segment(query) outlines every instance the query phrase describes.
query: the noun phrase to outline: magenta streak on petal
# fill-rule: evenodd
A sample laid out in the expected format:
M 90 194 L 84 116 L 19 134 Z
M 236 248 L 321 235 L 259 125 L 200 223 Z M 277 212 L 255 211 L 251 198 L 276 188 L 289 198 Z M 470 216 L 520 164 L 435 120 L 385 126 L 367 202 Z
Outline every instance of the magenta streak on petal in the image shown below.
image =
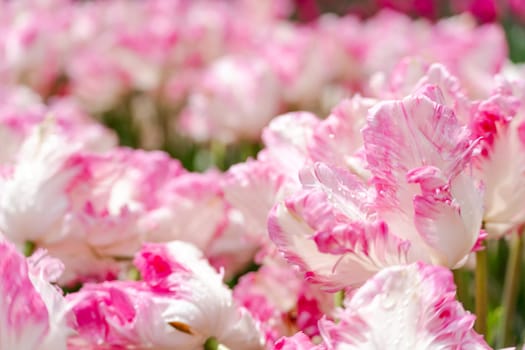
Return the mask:
M 0 286 L 0 310 L 3 310 L 0 318 L 6 318 L 8 329 L 0 331 L 5 334 L 13 336 L 17 339 L 20 337 L 27 337 L 29 333 L 41 342 L 49 329 L 49 316 L 48 311 L 41 297 L 35 289 L 28 276 L 28 267 L 24 257 L 16 251 L 15 247 L 6 242 L 0 242 L 0 272 L 2 270 Z M 20 338 L 18 341 L 25 340 Z

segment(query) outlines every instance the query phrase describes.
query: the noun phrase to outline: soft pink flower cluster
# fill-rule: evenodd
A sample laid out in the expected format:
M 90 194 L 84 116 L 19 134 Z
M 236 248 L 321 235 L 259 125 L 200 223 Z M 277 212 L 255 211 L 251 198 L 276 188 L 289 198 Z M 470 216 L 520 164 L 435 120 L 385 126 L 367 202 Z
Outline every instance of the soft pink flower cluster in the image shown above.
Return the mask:
M 312 23 L 304 24 L 291 22 L 285 18 L 295 9 L 288 0 L 258 1 L 254 0 L 213 1 L 209 0 L 99 1 L 86 2 L 63 0 L 0 2 L 0 83 L 26 84 L 44 96 L 71 95 L 92 113 L 98 114 L 126 108 L 136 122 L 155 135 L 162 134 L 159 128 L 177 125 L 179 130 L 199 141 L 216 140 L 227 143 L 242 140 L 257 140 L 263 127 L 276 115 L 290 110 L 305 109 L 312 111 L 328 112 L 340 98 L 358 92 L 367 91 L 370 76 L 376 73 L 389 74 L 403 56 L 418 56 L 429 62 L 440 61 L 464 81 L 471 93 L 476 96 L 487 91 L 485 82 L 502 68 L 506 57 L 505 37 L 501 29 L 493 24 L 477 27 L 474 20 L 468 16 L 446 19 L 434 24 L 426 20 L 413 21 L 404 15 L 386 11 L 365 22 L 352 15 L 341 17 L 327 15 Z M 161 118 L 168 119 L 155 128 Z
M 373 97 L 356 96 L 341 102 L 325 120 L 307 112 L 288 113 L 275 119 L 262 133 L 266 146 L 256 159 L 236 165 L 226 172 L 190 173 L 161 151 L 145 151 L 116 147 L 112 133 L 89 119 L 65 99 L 46 106 L 24 88 L 4 93 L 0 130 L 10 145 L 2 155 L 0 186 L 0 216 L 2 277 L 0 299 L 5 320 L 0 323 L 1 348 L 47 349 L 166 348 L 196 349 L 215 341 L 231 349 L 305 349 L 358 348 L 396 344 L 395 348 L 489 347 L 472 329 L 474 317 L 456 302 L 450 268 L 460 267 L 485 237 L 480 223 L 494 239 L 524 224 L 525 210 L 520 204 L 524 194 L 525 81 L 511 76 L 494 79 L 492 93 L 480 100 L 469 99 L 460 81 L 439 64 L 428 66 L 408 59 L 400 64 Z M 260 268 L 243 276 L 232 292 L 221 280 L 242 271 L 254 257 Z M 51 282 L 70 288 L 81 283 L 82 288 L 64 298 Z M 343 309 L 337 308 L 331 292 L 347 291 Z M 17 250 L 33 253 L 27 261 Z
M 457 301 L 451 270 L 463 266 L 485 239 L 497 239 L 525 225 L 525 80 L 522 69 L 507 62 L 502 30 L 492 25 L 477 27 L 467 17 L 451 18 L 433 25 L 387 11 L 364 23 L 352 17 L 326 17 L 308 27 L 283 20 L 290 8 L 286 1 L 120 1 L 80 2 L 41 0 L 0 3 L 0 77 L 6 82 L 0 93 L 0 234 L 0 350 L 23 349 L 189 349 L 488 349 L 485 339 L 473 330 L 474 317 Z M 190 172 L 165 152 L 118 147 L 115 135 L 86 113 L 112 108 L 138 90 L 144 97 L 176 105 L 187 102 L 180 122 L 198 138 L 216 138 L 228 142 L 242 138 L 262 138 L 264 147 L 255 158 L 235 165 L 223 173 L 213 169 L 203 173 Z M 333 104 L 334 97 L 339 101 L 325 119 L 313 113 Z M 269 120 L 291 106 L 311 111 L 290 112 Z M 36 92 L 16 84 L 32 85 Z
M 159 151 L 134 150 L 115 146 L 115 137 L 111 132 L 87 117 L 65 100 L 49 106 L 33 101 L 30 106 L 25 106 L 16 99 L 28 98 L 26 90 L 17 90 L 6 96 L 0 114 L 0 131 L 10 146 L 3 150 L 0 167 L 0 231 L 21 250 L 28 244 L 47 249 L 49 253 L 63 261 L 66 267 L 59 282 L 66 284 L 117 277 L 126 261 L 131 261 L 143 242 L 165 242 L 177 239 L 190 242 L 207 253 L 217 266 L 227 266 L 229 275 L 250 260 L 260 240 L 261 233 L 240 222 L 240 213 L 227 199 L 222 184 L 224 176 L 213 170 L 203 173 L 191 173 L 184 169 L 178 161 Z M 232 243 L 242 246 L 245 253 L 240 255 Z

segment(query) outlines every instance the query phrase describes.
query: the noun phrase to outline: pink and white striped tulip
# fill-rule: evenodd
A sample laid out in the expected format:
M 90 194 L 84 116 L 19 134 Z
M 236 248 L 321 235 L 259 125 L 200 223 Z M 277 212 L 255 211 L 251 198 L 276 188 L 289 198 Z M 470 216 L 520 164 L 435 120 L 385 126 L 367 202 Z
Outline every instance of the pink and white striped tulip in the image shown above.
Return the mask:
M 370 175 L 366 168 L 366 161 L 363 146 L 363 138 L 361 132 L 366 123 L 366 118 L 368 111 L 377 101 L 373 99 L 365 98 L 357 95 L 350 99 L 344 100 L 334 107 L 330 115 L 315 127 L 311 141 L 308 146 L 308 152 L 311 159 L 316 162 L 321 162 L 339 167 L 345 167 L 363 179 L 368 179 Z
M 26 350 L 66 350 L 66 341 L 68 336 L 74 332 L 66 326 L 66 315 L 68 311 L 68 307 L 59 289 L 51 284 L 60 274 L 63 267 L 61 263 L 54 259 L 47 257 L 44 251 L 38 251 L 27 261 L 15 248 L 12 244 L 0 238 L 0 269 L 2 273 L 0 279 L 0 349 L 5 350 L 15 349 Z
M 63 228 L 66 216 L 70 209 L 71 202 L 67 194 L 67 188 L 80 169 L 69 164 L 69 160 L 73 153 L 78 149 L 78 145 L 68 143 L 62 136 L 56 133 L 52 125 L 43 125 L 34 129 L 30 137 L 24 142 L 17 156 L 18 160 L 11 170 L 5 170 L 0 183 L 0 230 L 13 242 L 20 248 L 28 241 L 40 243 L 53 243 L 64 237 L 67 233 Z
M 280 110 L 280 100 L 281 88 L 276 74 L 267 62 L 257 57 L 246 57 L 226 56 L 214 62 L 204 74 L 200 84 L 189 98 L 189 106 L 182 115 L 181 125 L 183 129 L 195 139 L 199 141 L 205 141 L 215 139 L 225 143 L 229 143 L 240 140 L 257 140 L 262 130 L 266 125 Z
M 306 282 L 299 273 L 279 257 L 278 259 L 265 259 L 264 264 L 259 270 L 242 276 L 234 290 L 234 297 L 237 302 L 248 309 L 264 333 L 269 346 L 282 336 L 290 336 L 299 330 L 311 337 L 319 335 L 318 322 L 322 317 L 330 317 L 334 310 L 333 294 L 322 292 L 319 287 Z
M 147 244 L 136 256 L 135 263 L 144 281 L 131 282 L 117 281 L 85 286 L 80 292 L 67 296 L 74 304 L 75 327 L 79 334 L 73 341 L 77 343 L 88 343 L 95 348 L 99 346 L 130 347 L 162 349 L 174 348 L 192 350 L 201 349 L 209 337 L 214 337 L 222 344 L 232 349 L 262 349 L 262 341 L 253 321 L 245 309 L 237 307 L 233 300 L 231 291 L 222 283 L 222 275 L 218 273 L 210 266 L 196 247 L 184 242 L 172 242 L 168 244 Z
M 445 106 L 439 89 L 429 86 L 418 95 L 411 96 L 400 101 L 379 103 L 370 115 L 367 126 L 363 132 L 368 163 L 373 176 L 372 181 L 377 191 L 376 208 L 380 217 L 388 223 L 390 229 L 404 239 L 408 239 L 419 259 L 454 268 L 466 257 L 477 240 L 481 224 L 482 210 L 482 202 L 481 191 L 476 187 L 474 178 L 469 175 L 467 166 L 471 159 L 472 145 L 468 129 L 459 123 L 453 111 Z
M 518 228 L 525 223 L 525 208 L 522 204 L 525 197 L 525 109 L 522 101 L 525 96 L 525 87 L 522 81 L 502 81 L 495 94 L 488 99 L 478 104 L 473 120 L 472 127 L 476 136 L 482 138 L 475 161 L 476 176 L 481 180 L 485 189 L 484 203 L 485 207 L 483 218 L 484 226 L 490 238 L 497 238 Z
M 490 349 L 482 337 L 473 330 L 475 316 L 464 310 L 461 304 L 455 299 L 455 288 L 451 272 L 446 268 L 417 263 L 406 266 L 393 266 L 380 271 L 352 295 L 345 300 L 344 307 L 338 314 L 339 322 L 324 320 L 320 321 L 322 343 L 314 346 L 304 335 L 298 334 L 292 338 L 282 339 L 274 345 L 276 350 L 329 349 L 347 350 L 354 349 L 449 349 L 453 348 L 470 349 Z
M 376 271 L 389 265 L 409 263 L 419 260 L 452 268 L 462 265 L 478 239 L 481 225 L 482 209 L 481 192 L 466 168 L 471 159 L 472 145 L 468 129 L 460 124 L 453 111 L 445 106 L 437 88 L 430 86 L 402 100 L 381 102 L 371 109 L 363 135 L 368 170 L 372 173 L 371 187 L 349 171 L 320 163 L 301 171 L 302 190 L 275 206 L 269 218 L 269 232 L 280 251 L 293 263 L 299 266 L 309 279 L 334 289 L 362 283 Z

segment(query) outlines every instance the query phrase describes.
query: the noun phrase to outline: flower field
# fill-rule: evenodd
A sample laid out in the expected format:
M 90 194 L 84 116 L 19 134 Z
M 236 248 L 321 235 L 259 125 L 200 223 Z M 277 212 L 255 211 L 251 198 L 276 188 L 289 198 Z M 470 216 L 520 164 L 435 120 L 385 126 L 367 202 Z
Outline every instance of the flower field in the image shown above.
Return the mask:
M 368 349 L 523 349 L 525 334 L 525 65 L 525 2 L 518 0 L 447 1 L 429 0 L 0 0 L 0 350 L 335 350 Z

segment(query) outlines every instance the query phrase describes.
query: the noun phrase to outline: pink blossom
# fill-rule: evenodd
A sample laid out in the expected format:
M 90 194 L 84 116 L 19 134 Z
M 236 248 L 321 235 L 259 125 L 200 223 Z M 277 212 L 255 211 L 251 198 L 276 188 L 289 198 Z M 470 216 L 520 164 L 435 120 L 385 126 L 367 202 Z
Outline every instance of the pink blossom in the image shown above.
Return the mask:
M 61 239 L 67 232 L 63 231 L 64 220 L 71 207 L 71 203 L 67 193 L 67 188 L 80 169 L 67 163 L 69 159 L 79 146 L 74 144 L 67 144 L 64 138 L 57 134 L 52 126 L 41 125 L 33 130 L 31 135 L 23 144 L 17 156 L 18 161 L 12 170 L 6 173 L 0 183 L 1 188 L 0 203 L 0 228 L 7 237 L 21 248 L 27 240 L 42 243 L 51 243 Z
M 386 348 L 403 349 L 408 347 L 416 349 L 440 349 L 445 348 L 490 349 L 481 336 L 474 332 L 473 327 L 475 316 L 465 311 L 462 306 L 455 298 L 455 288 L 451 272 L 444 268 L 425 265 L 420 262 L 406 266 L 394 266 L 379 272 L 345 301 L 345 308 L 340 310 L 338 324 L 328 320 L 321 320 L 320 325 L 323 342 L 319 349 L 340 349 Z M 311 347 L 303 336 L 298 336 L 293 339 L 280 341 L 274 349 L 318 349 L 317 347 Z
M 421 57 L 429 63 L 439 62 L 460 79 L 465 89 L 471 93 L 473 97 L 485 97 L 490 91 L 489 87 L 493 77 L 501 70 L 506 60 L 507 54 L 507 46 L 504 33 L 499 26 L 492 24 L 477 26 L 474 20 L 468 16 L 461 16 L 451 17 L 441 20 L 435 24 L 425 20 L 412 21 L 404 15 L 390 11 L 383 11 L 362 24 L 360 40 L 348 41 L 347 45 L 354 53 L 363 68 L 359 80 L 364 81 L 363 75 L 369 77 L 379 72 L 390 74 L 401 60 L 407 56 L 416 57 Z
M 222 58 L 213 63 L 204 74 L 200 84 L 190 97 L 188 109 L 183 114 L 182 127 L 199 142 L 213 138 L 228 143 L 241 139 L 257 140 L 262 129 L 279 111 L 281 89 L 275 73 L 265 60 L 256 57 L 232 56 Z
M 439 88 L 442 98 L 442 103 L 454 110 L 457 118 L 464 124 L 470 123 L 470 115 L 473 103 L 468 97 L 472 94 L 463 86 L 463 82 L 456 76 L 452 75 L 447 67 L 440 63 L 429 64 L 417 57 L 406 57 L 398 63 L 389 76 L 379 73 L 373 76 L 370 83 L 370 89 L 369 93 L 373 95 L 378 99 L 397 99 L 412 94 L 416 93 L 427 85 L 433 85 Z
M 262 137 L 265 147 L 258 155 L 258 160 L 274 164 L 276 169 L 279 169 L 283 174 L 287 174 L 291 187 L 298 182 L 297 174 L 302 167 L 309 162 L 308 145 L 312 140 L 314 129 L 321 121 L 314 114 L 307 112 L 292 112 L 280 116 L 276 118 L 263 130 Z
M 346 167 L 359 176 L 365 179 L 371 176 L 366 169 L 366 160 L 364 159 L 363 144 L 363 138 L 361 134 L 361 128 L 365 125 L 368 109 L 374 105 L 376 101 L 372 99 L 367 99 L 358 95 L 350 99 L 342 101 L 334 108 L 329 116 L 315 127 L 312 139 L 308 146 L 308 151 L 309 155 L 313 161 L 326 163 L 332 165 L 342 167 Z
M 252 263 L 256 254 L 264 245 L 269 246 L 270 244 L 266 234 L 262 236 L 251 230 L 245 223 L 245 219 L 242 213 L 238 210 L 233 208 L 228 208 L 226 215 L 226 226 L 221 228 L 220 232 L 212 238 L 204 251 L 211 265 L 219 271 L 223 271 L 225 281 L 229 281 L 236 276 L 245 272 L 247 267 Z
M 311 337 L 319 334 L 317 323 L 323 316 L 328 315 L 333 311 L 333 298 L 331 294 L 321 292 L 317 287 L 306 282 L 301 276 L 281 259 L 273 261 L 266 260 L 263 266 L 257 271 L 244 275 L 234 289 L 235 300 L 241 305 L 247 308 L 263 330 L 268 344 L 273 344 L 279 337 L 291 335 L 298 331 L 303 331 Z M 279 288 L 275 288 L 278 284 Z
M 134 282 L 107 282 L 97 285 L 87 285 L 79 292 L 68 296 L 74 303 L 75 326 L 82 341 L 96 345 L 125 346 L 188 349 L 196 349 L 202 347 L 207 338 L 213 336 L 221 343 L 230 348 L 261 349 L 262 344 L 252 319 L 245 310 L 237 307 L 233 301 L 231 292 L 222 282 L 222 277 L 204 260 L 200 251 L 190 244 L 179 242 L 173 242 L 166 245 L 156 244 L 147 244 L 134 259 L 144 281 Z
M 31 90 L 22 86 L 0 89 L 0 133 L 7 142 L 0 155 L 0 162 L 12 164 L 15 160 L 22 144 L 32 133 L 35 128 L 46 120 L 54 125 L 54 132 L 73 143 L 79 144 L 80 148 L 95 151 L 104 151 L 116 145 L 116 135 L 84 113 L 75 102 L 66 98 L 59 98 L 48 104 L 44 104 L 41 97 Z
M 524 151 L 525 141 L 523 130 L 525 130 L 524 112 L 522 102 L 525 90 L 522 83 L 517 81 L 503 81 L 494 95 L 478 104 L 474 115 L 472 127 L 476 136 L 482 138 L 479 148 L 479 153 L 475 160 L 476 176 L 482 181 L 485 191 L 484 202 L 485 206 L 483 218 L 485 228 L 491 238 L 496 238 L 517 228 L 525 222 L 525 212 L 521 204 L 525 195 L 525 185 L 524 181 L 525 167 Z
M 320 98 L 324 89 L 337 81 L 337 77 L 343 71 L 345 63 L 348 63 L 348 58 L 337 39 L 337 35 L 329 31 L 330 23 L 326 25 L 326 30 L 321 23 L 319 30 L 308 27 L 292 26 L 287 23 L 279 23 L 271 33 L 267 43 L 263 49 L 265 58 L 277 73 L 282 87 L 282 94 L 287 104 L 300 109 L 313 110 L 321 104 Z M 330 59 L 331 65 L 323 64 Z
M 40 97 L 34 92 L 27 88 L 19 87 L 21 88 L 3 89 L 0 92 L 0 135 L 5 142 L 5 146 L 0 153 L 0 164 L 13 163 L 19 150 L 25 139 L 30 133 L 33 126 L 42 121 L 39 114 L 40 108 L 34 107 L 40 103 Z M 36 108 L 38 112 L 33 112 Z
M 314 129 L 321 121 L 314 115 L 307 112 L 296 112 L 282 115 L 274 119 L 263 131 L 262 137 L 266 146 L 258 155 L 258 159 L 236 165 L 229 169 L 223 181 L 223 189 L 226 199 L 232 207 L 242 215 L 241 220 L 248 233 L 261 243 L 266 243 L 266 224 L 268 213 L 274 204 L 296 190 L 300 184 L 297 175 L 299 170 L 310 161 L 308 153 L 308 145 L 311 141 Z M 258 203 L 255 208 L 254 203 Z
M 61 64 L 61 56 L 65 53 L 67 45 L 67 30 L 71 16 L 70 6 L 45 6 L 26 3 L 0 5 L 4 16 L 0 30 L 1 47 L 0 62 L 0 77 L 3 82 L 15 83 L 25 83 L 44 95 L 50 91 L 59 75 Z
M 96 282 L 116 279 L 123 270 L 124 272 L 126 266 L 124 261 L 119 261 L 115 258 L 125 258 L 127 257 L 100 256 L 97 251 L 87 244 L 84 237 L 80 235 L 68 235 L 67 237 L 57 242 L 43 245 L 48 252 L 53 256 L 58 257 L 64 264 L 64 272 L 57 281 L 59 285 L 72 288 L 78 287 L 79 284 L 90 282 Z
M 282 338 L 278 340 L 273 348 L 275 350 L 322 350 L 326 348 L 321 345 L 317 346 L 312 343 L 311 339 L 302 332 L 299 332 L 294 335 L 290 337 Z
M 80 105 L 70 98 L 56 98 L 48 106 L 47 110 L 43 111 L 41 119 L 43 121 L 47 116 L 56 122 L 58 131 L 72 142 L 79 143 L 84 150 L 95 152 L 105 152 L 118 145 L 117 138 L 114 131 L 101 124 L 95 120 L 82 109 Z
M 130 78 L 117 63 L 110 60 L 101 53 L 92 50 L 85 53 L 79 53 L 74 56 L 69 65 L 68 70 L 68 74 L 71 80 L 71 94 L 83 105 L 89 106 L 91 112 L 98 113 L 107 110 L 116 105 L 124 98 L 125 94 L 130 88 Z
M 4 234 L 15 242 L 21 249 L 26 241 L 31 241 L 38 247 L 44 247 L 66 263 L 66 270 L 59 282 L 68 284 L 80 280 L 115 278 L 119 269 L 118 259 L 131 259 L 146 238 L 156 229 L 149 215 L 160 208 L 167 208 L 165 198 L 169 194 L 166 190 L 169 183 L 185 172 L 180 163 L 161 152 L 149 152 L 120 148 L 102 154 L 77 151 L 74 146 L 66 147 L 65 142 L 55 135 L 44 135 L 43 140 L 37 133 L 21 151 L 21 155 L 27 155 L 27 159 L 22 158 L 16 165 L 13 175 L 7 172 L 2 197 L 5 202 L 0 221 Z M 29 181 L 31 186 L 27 185 L 23 191 L 19 187 Z M 31 196 L 25 198 L 20 191 Z M 223 214 L 218 220 L 224 220 Z
M 372 187 L 347 169 L 318 163 L 304 169 L 300 174 L 302 189 L 273 207 L 268 225 L 271 238 L 288 260 L 299 267 L 309 279 L 331 289 L 336 289 L 363 282 L 377 270 L 395 264 L 402 264 L 420 260 L 453 268 L 462 264 L 474 246 L 479 236 L 482 214 L 481 193 L 466 167 L 471 158 L 472 146 L 468 129 L 459 123 L 451 110 L 444 106 L 438 90 L 429 86 L 418 94 L 398 101 L 380 102 L 370 110 L 367 123 L 363 133 L 367 167 L 372 175 L 371 182 Z
M 158 202 L 156 206 L 140 219 L 140 224 L 146 232 L 147 241 L 164 242 L 175 240 L 182 240 L 192 243 L 204 251 L 213 240 L 219 237 L 227 224 L 227 204 L 224 200 L 221 185 L 221 175 L 213 171 L 201 174 L 197 173 L 187 173 L 171 179 L 161 188 L 156 189 L 158 198 Z
M 225 198 L 231 205 L 242 213 L 243 226 L 254 235 L 263 238 L 266 234 L 266 228 L 267 216 L 275 202 L 281 198 L 286 179 L 285 174 L 281 174 L 272 163 L 268 162 L 250 160 L 233 166 L 227 171 L 223 186 L 223 190 L 225 194 Z
M 308 280 L 318 283 L 331 290 L 337 290 L 353 284 L 362 283 L 376 271 L 388 265 L 406 263 L 409 243 L 390 233 L 385 223 L 380 221 L 374 222 L 376 214 L 373 209 L 374 193 L 357 177 L 345 169 L 333 169 L 322 163 L 318 163 L 300 173 L 304 189 L 282 202 L 275 205 L 269 217 L 268 228 L 272 240 L 290 263 L 298 266 Z
M 149 152 L 120 148 L 116 148 L 104 154 L 78 153 L 70 162 L 82 168 L 82 172 L 68 188 L 68 193 L 73 203 L 71 229 L 75 236 L 82 236 L 86 243 L 101 257 L 127 257 L 131 258 L 140 247 L 145 235 L 138 224 L 142 217 L 150 211 L 158 208 L 162 196 L 161 192 L 167 182 L 185 172 L 179 162 L 171 159 L 165 154 L 161 152 Z
M 486 97 L 490 92 L 490 88 L 494 75 L 500 72 L 507 59 L 508 53 L 507 43 L 505 39 L 505 34 L 501 27 L 495 24 L 486 24 L 478 27 L 466 18 L 458 17 L 443 21 L 442 26 L 438 26 L 434 38 L 436 45 L 434 49 L 435 55 L 434 61 L 443 62 L 448 69 L 457 76 L 470 96 L 475 98 Z M 453 52 L 460 55 L 461 59 L 457 59 L 450 54 Z M 453 42 L 453 38 L 462 38 Z M 440 49 L 447 46 L 447 50 Z M 492 43 L 487 46 L 488 42 Z
M 452 267 L 459 263 L 469 252 L 476 240 L 479 233 L 482 212 L 481 201 L 481 193 L 476 187 L 473 178 L 464 170 L 470 159 L 471 145 L 468 130 L 458 122 L 452 110 L 445 107 L 439 92 L 430 87 L 424 93 L 438 99 L 433 101 L 424 95 L 410 97 L 398 102 L 385 102 L 377 105 L 371 114 L 366 128 L 363 132 L 368 161 L 373 177 L 372 181 L 378 193 L 377 209 L 381 217 L 387 221 L 390 229 L 421 248 L 425 246 L 430 249 L 432 262 Z M 428 256 L 425 252 L 422 256 Z
M 45 253 L 39 251 L 28 261 L 17 251 L 13 245 L 0 238 L 0 268 L 2 272 L 2 279 L 0 283 L 0 349 L 50 349 L 66 349 L 66 338 L 72 333 L 70 329 L 66 327 L 65 318 L 67 310 L 66 304 L 59 290 L 50 284 L 50 280 L 54 280 L 60 273 L 62 267 L 60 263 L 52 259 L 45 257 Z

